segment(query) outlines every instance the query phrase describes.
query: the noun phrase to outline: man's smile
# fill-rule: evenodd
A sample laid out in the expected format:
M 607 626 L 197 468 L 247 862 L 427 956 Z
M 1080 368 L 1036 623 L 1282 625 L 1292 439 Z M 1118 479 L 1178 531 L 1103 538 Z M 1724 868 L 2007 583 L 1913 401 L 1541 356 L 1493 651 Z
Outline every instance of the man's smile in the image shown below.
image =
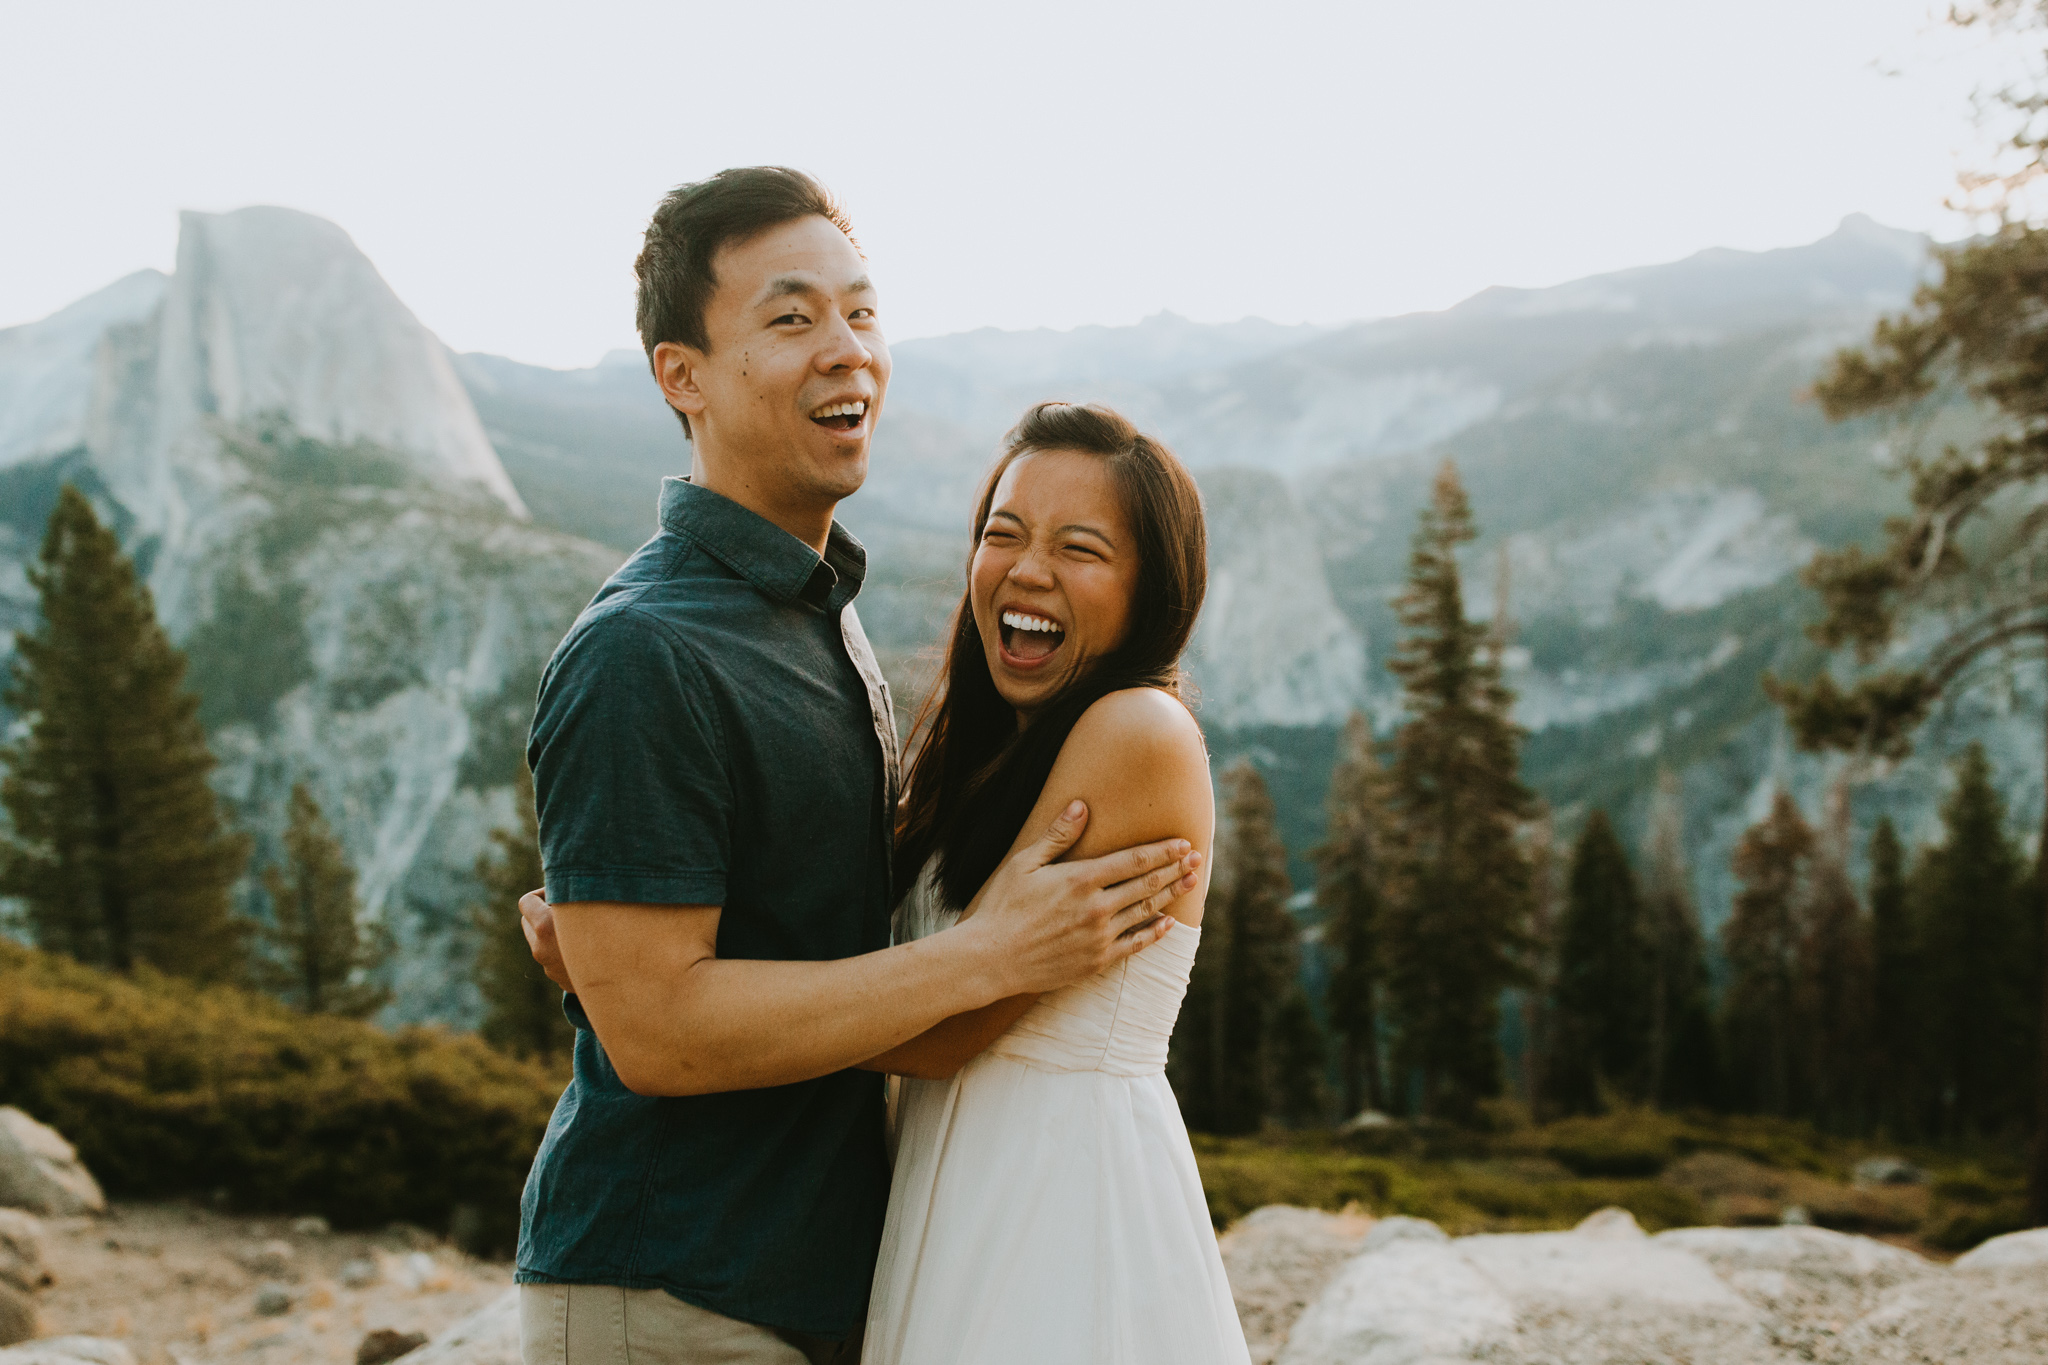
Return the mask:
M 854 399 L 827 403 L 813 410 L 808 416 L 812 422 L 838 432 L 850 433 L 858 430 L 865 421 L 869 402 L 865 399 Z

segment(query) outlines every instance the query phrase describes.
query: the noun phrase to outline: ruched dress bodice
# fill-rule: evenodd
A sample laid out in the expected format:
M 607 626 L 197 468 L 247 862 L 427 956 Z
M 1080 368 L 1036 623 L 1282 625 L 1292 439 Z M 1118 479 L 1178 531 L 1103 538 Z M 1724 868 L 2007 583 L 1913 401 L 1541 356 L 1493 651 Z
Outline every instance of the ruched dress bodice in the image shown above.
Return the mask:
M 896 1167 L 865 1342 L 864 1365 L 1033 1365 L 1070 1361 L 1104 1365 L 1249 1365 L 1184 1124 L 1164 1074 L 1172 1031 L 1199 944 L 1199 928 L 1177 923 L 1163 939 L 1090 979 L 1044 995 L 991 1046 L 949 1080 L 900 1080 Z M 897 912 L 898 942 L 944 932 L 955 923 L 928 868 Z
M 1089 979 L 1045 995 L 987 1050 L 1044 1070 L 1101 1072 L 1130 1077 L 1164 1073 L 1174 1023 L 1185 996 L 1200 937 L 1199 927 L 1176 923 L 1160 942 Z M 928 868 L 897 914 L 897 941 L 923 937 L 951 926 L 958 917 L 939 902 L 935 879 Z

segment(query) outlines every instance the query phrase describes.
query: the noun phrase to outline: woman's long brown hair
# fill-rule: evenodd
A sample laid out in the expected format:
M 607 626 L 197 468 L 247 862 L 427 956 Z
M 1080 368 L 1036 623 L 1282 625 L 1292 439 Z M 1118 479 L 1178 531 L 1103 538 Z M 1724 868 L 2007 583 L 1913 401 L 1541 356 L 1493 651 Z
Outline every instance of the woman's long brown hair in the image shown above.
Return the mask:
M 911 765 L 896 841 L 895 884 L 906 892 L 935 853 L 944 900 L 962 908 L 999 867 L 1038 798 L 1066 738 L 1090 704 L 1111 692 L 1155 686 L 1187 701 L 1180 664 L 1206 591 L 1206 528 L 1194 480 L 1171 452 L 1114 411 L 1101 405 L 1042 403 L 1031 408 L 1009 434 L 982 490 L 971 529 L 978 547 L 1000 478 L 1019 457 L 1036 452 L 1073 451 L 1103 460 L 1136 540 L 1138 564 L 1128 635 L 1116 649 L 1081 668 L 1020 732 L 1015 712 L 995 688 L 972 609 L 971 548 L 968 589 L 955 612 L 940 687 L 926 700 L 912 732 L 923 741 Z

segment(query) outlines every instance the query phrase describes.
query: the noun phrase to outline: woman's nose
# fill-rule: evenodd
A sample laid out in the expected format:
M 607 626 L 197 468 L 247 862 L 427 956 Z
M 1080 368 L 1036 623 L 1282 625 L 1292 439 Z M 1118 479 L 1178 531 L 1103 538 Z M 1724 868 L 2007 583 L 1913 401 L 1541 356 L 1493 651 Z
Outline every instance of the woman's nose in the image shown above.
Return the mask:
M 1027 551 L 1015 561 L 1008 576 L 1021 586 L 1037 588 L 1050 588 L 1053 583 L 1053 575 L 1048 561 L 1043 556 L 1031 551 Z

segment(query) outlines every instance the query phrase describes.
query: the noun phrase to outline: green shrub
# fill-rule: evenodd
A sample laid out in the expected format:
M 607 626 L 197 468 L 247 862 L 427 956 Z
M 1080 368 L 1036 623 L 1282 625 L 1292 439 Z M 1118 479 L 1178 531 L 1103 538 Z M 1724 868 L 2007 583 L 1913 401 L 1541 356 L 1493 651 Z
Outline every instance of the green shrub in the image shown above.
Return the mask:
M 1567 1228 L 1598 1209 L 1616 1205 L 1628 1209 L 1649 1231 L 1704 1222 L 1700 1199 L 1684 1189 L 1644 1180 L 1580 1180 L 1544 1161 L 1418 1162 L 1357 1155 L 1338 1141 L 1318 1142 L 1313 1135 L 1297 1134 L 1281 1141 L 1260 1138 L 1222 1139 L 1197 1134 L 1193 1140 L 1212 1219 L 1219 1229 L 1262 1205 L 1280 1203 L 1335 1211 L 1355 1202 L 1377 1216 L 1399 1214 L 1430 1219 L 1453 1233 Z
M 1485 1231 L 1520 1231 L 1572 1227 L 1598 1209 L 1615 1206 L 1627 1209 L 1647 1231 L 1656 1232 L 1672 1227 L 1697 1225 L 1706 1221 L 1701 1200 L 1684 1189 L 1650 1180 L 1533 1180 L 1517 1173 L 1470 1170 L 1449 1174 L 1445 1183 L 1457 1201 L 1485 1216 Z
M 1932 1194 L 1938 1200 L 1959 1203 L 1982 1205 L 1996 1203 L 2019 1192 L 2020 1181 L 1989 1176 L 1980 1168 L 1971 1166 L 1944 1173 L 1933 1181 Z
M 337 1226 L 361 1227 L 401 1221 L 444 1230 L 461 1206 L 488 1246 L 504 1247 L 516 1225 L 517 1197 L 563 1079 L 558 1073 L 495 1053 L 474 1037 L 418 1027 L 391 1035 L 368 1023 L 294 1012 L 266 996 L 227 987 L 201 988 L 144 972 L 126 979 L 0 941 L 0 1102 L 16 1105 L 64 1133 L 111 1194 L 146 1197 L 209 1195 L 251 1211 L 321 1213 Z
M 1682 1122 L 1673 1116 L 1642 1110 L 1630 1110 L 1602 1116 L 1561 1120 L 1531 1132 L 1528 1138 L 1543 1152 L 1577 1174 L 1584 1176 L 1653 1177 L 1686 1151 Z
M 1962 1251 L 1970 1249 L 1991 1238 L 2031 1227 L 2024 1199 L 2014 1198 L 1987 1206 L 1944 1209 L 1936 1212 L 1921 1230 L 1921 1238 L 1930 1245 L 1943 1250 Z

